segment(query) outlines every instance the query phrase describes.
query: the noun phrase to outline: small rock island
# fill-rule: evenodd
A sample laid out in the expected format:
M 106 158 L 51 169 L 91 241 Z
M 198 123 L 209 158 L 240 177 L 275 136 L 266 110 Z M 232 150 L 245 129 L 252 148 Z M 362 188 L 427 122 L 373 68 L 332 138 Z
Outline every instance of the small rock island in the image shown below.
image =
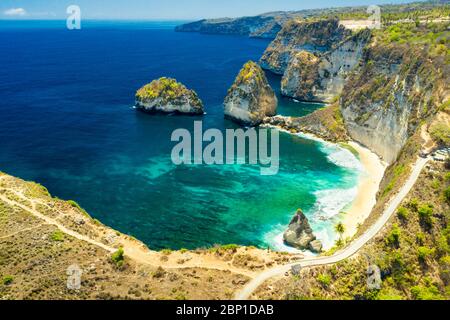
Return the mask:
M 229 90 L 224 102 L 224 111 L 225 117 L 241 124 L 252 126 L 256 126 L 262 123 L 263 119 L 268 116 L 275 116 L 277 107 L 277 99 L 274 92 L 270 86 L 263 70 L 257 63 L 249 60 L 240 71 L 233 85 Z
M 199 98 L 195 91 L 189 89 L 185 86 L 174 79 L 163 77 L 145 85 L 136 92 L 136 107 L 143 111 L 151 113 L 169 113 L 193 115 L 201 115 L 204 113 L 203 104 Z
M 298 209 L 289 226 L 288 230 L 284 234 L 283 238 L 285 243 L 290 246 L 294 247 L 301 250 L 310 250 L 313 252 L 318 253 L 322 251 L 322 243 L 318 240 L 316 240 L 316 236 L 314 235 L 307 218 L 304 214 L 301 209 Z

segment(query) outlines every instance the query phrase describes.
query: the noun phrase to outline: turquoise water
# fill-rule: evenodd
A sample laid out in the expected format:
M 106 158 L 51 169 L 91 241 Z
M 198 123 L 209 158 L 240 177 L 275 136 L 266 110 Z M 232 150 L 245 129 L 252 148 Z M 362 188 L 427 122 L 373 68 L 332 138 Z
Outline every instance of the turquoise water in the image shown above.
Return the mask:
M 170 153 L 174 144 L 170 140 L 172 130 L 179 128 L 193 128 L 193 121 L 202 119 L 204 128 L 236 128 L 235 124 L 223 119 L 223 100 L 239 69 L 248 60 L 258 60 L 269 41 L 237 37 L 173 32 L 174 23 L 131 22 L 85 23 L 82 30 L 73 32 L 64 29 L 65 22 L 0 22 L 0 143 L 0 170 L 47 186 L 52 194 L 61 198 L 75 200 L 94 217 L 112 227 L 141 239 L 151 248 L 192 248 L 231 243 L 280 248 L 279 234 L 286 227 L 297 208 L 302 208 L 310 219 L 314 230 L 321 239 L 331 244 L 335 237 L 332 231 L 337 215 L 353 198 L 360 165 L 349 151 L 298 136 L 280 134 L 280 170 L 277 176 L 261 176 L 258 166 L 243 165 L 221 166 L 174 166 L 170 160 Z M 135 89 L 160 76 L 172 76 L 197 91 L 204 102 L 207 114 L 203 117 L 181 117 L 142 114 L 133 109 Z M 279 111 L 293 114 L 310 112 L 314 107 L 284 104 Z
M 304 116 L 317 110 L 325 106 L 324 104 L 299 101 L 298 100 L 283 96 L 280 94 L 281 88 L 281 76 L 274 74 L 270 72 L 266 72 L 267 77 L 270 84 L 277 94 L 278 102 L 277 114 L 287 116 L 299 117 Z

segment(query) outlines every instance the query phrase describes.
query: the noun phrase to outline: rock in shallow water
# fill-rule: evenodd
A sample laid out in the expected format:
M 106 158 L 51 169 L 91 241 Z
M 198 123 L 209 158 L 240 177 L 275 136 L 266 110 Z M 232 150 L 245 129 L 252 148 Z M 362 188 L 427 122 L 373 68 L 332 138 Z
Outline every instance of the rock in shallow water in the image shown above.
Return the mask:
M 174 79 L 164 77 L 157 80 L 155 80 L 139 89 L 136 94 L 136 107 L 146 112 L 157 113 L 176 113 L 183 114 L 200 115 L 204 113 L 203 104 L 197 95 L 195 91 L 187 89 L 183 84 L 179 83 Z
M 224 112 L 226 117 L 236 122 L 246 125 L 255 126 L 260 124 L 266 116 L 274 116 L 276 113 L 277 103 L 277 99 L 274 92 L 270 86 L 264 72 L 259 65 L 249 60 L 240 71 L 233 85 L 229 90 L 224 102 Z
M 313 252 L 314 253 L 318 253 L 322 252 L 323 246 L 322 242 L 319 240 L 315 240 L 309 243 L 309 250 Z
M 316 238 L 313 233 L 307 218 L 306 217 L 303 212 L 299 209 L 292 220 L 287 230 L 284 234 L 284 241 L 286 244 L 301 250 L 305 250 L 310 248 L 310 243 L 317 239 Z

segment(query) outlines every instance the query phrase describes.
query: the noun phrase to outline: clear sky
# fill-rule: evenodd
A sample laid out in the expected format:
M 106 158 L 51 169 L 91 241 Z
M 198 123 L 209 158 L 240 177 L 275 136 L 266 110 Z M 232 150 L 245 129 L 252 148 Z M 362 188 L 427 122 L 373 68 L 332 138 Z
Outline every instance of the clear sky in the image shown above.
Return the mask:
M 412 2 L 407 0 L 0 0 L 0 19 L 62 19 L 67 17 L 66 8 L 71 4 L 77 5 L 81 8 L 82 18 L 89 19 L 147 19 L 158 20 L 177 19 L 190 20 L 202 18 L 231 17 L 254 15 L 271 11 L 284 11 L 317 8 L 349 6 Z

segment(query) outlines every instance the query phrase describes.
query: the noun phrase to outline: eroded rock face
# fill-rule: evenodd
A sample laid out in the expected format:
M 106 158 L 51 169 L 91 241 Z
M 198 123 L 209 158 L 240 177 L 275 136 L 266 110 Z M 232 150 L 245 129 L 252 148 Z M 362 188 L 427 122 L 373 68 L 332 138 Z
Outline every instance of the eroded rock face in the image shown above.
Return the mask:
M 196 32 L 208 34 L 229 34 L 263 38 L 269 38 L 273 39 L 281 29 L 285 19 L 281 16 L 259 15 L 261 16 L 236 18 L 206 19 L 178 26 L 174 29 L 179 32 Z
M 346 79 L 349 73 L 360 63 L 363 56 L 363 50 L 370 39 L 371 33 L 369 29 L 365 29 L 337 44 L 335 48 L 319 56 L 309 52 L 301 51 L 293 56 L 290 61 L 283 76 L 281 87 L 282 94 L 291 97 L 302 100 L 312 101 L 331 102 L 336 96 L 340 95 L 344 87 Z
M 240 71 L 233 85 L 229 90 L 224 102 L 224 111 L 225 117 L 241 124 L 253 126 L 259 125 L 266 116 L 275 116 L 277 107 L 277 99 L 274 92 L 270 86 L 264 73 L 260 66 L 254 62 L 248 61 Z
M 351 33 L 341 25 L 337 19 L 329 19 L 310 22 L 299 20 L 293 20 L 285 23 L 282 29 L 277 35 L 275 39 L 266 50 L 260 61 L 262 67 L 278 74 L 284 73 L 292 57 L 301 51 L 308 51 L 314 53 L 325 52 L 330 50 L 338 43 Z
M 292 220 L 287 230 L 284 234 L 283 238 L 285 243 L 290 246 L 297 248 L 301 250 L 305 250 L 310 248 L 310 243 L 316 239 L 311 228 L 307 219 L 303 212 L 299 209 Z
M 322 242 L 319 240 L 314 240 L 309 243 L 309 250 L 314 253 L 318 253 L 322 252 L 323 246 Z
M 319 66 L 320 58 L 314 54 L 306 51 L 300 51 L 292 57 L 284 74 L 281 83 L 281 91 L 283 95 L 292 97 L 303 100 L 310 101 L 317 100 L 316 93 L 319 83 Z
M 364 62 L 359 69 L 348 78 L 340 100 L 341 110 L 348 132 L 353 139 L 365 145 L 379 155 L 389 164 L 395 162 L 408 139 L 416 130 L 422 120 L 435 112 L 443 102 L 448 93 L 449 73 L 449 66 L 442 62 L 441 67 L 436 67 L 438 60 L 432 61 L 428 56 L 427 48 L 412 48 L 405 45 L 379 45 L 373 44 L 365 53 Z
M 174 79 L 168 78 L 159 78 L 161 79 L 155 80 L 139 89 L 136 94 L 136 107 L 146 112 L 155 113 L 174 113 L 196 115 L 200 115 L 204 113 L 203 104 L 195 92 L 195 91 L 187 89 L 183 84 L 179 83 Z
M 181 25 L 176 27 L 175 30 L 179 32 L 196 32 L 208 34 L 233 34 L 254 37 L 274 39 L 285 23 L 293 19 L 305 16 L 305 13 L 299 12 L 273 12 L 249 17 L 229 18 L 209 19 L 205 19 Z

